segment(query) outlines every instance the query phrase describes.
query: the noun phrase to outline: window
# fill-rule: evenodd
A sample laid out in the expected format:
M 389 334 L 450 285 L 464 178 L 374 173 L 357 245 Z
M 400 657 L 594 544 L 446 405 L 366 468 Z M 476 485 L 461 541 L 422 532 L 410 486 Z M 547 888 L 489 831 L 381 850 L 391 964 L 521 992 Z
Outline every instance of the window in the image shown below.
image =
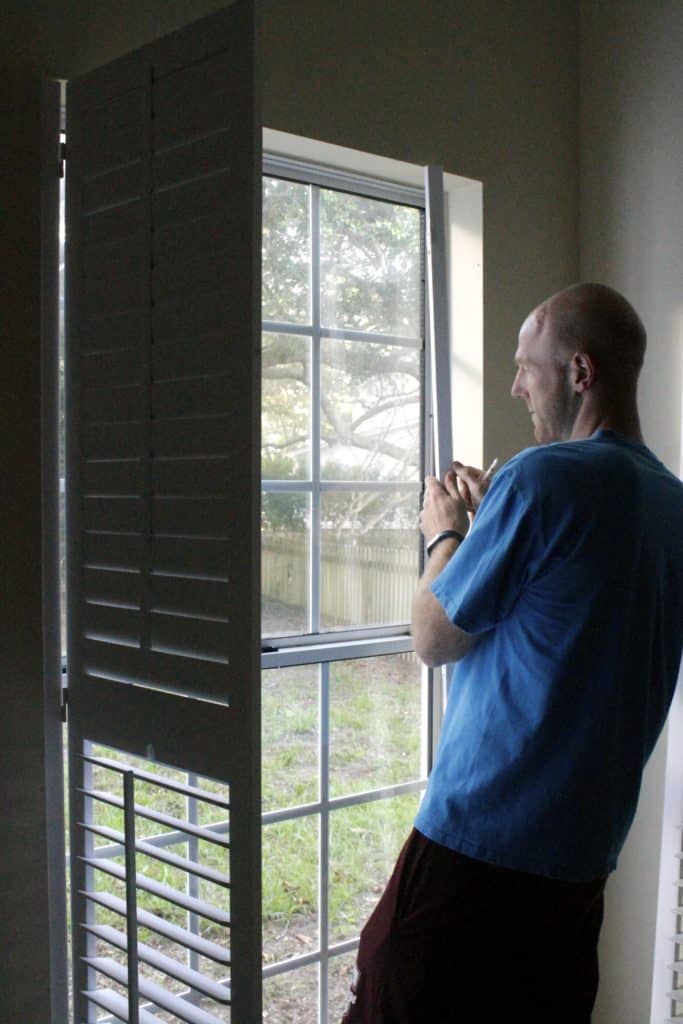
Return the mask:
M 266 157 L 263 183 L 262 368 L 263 896 L 264 1021 L 337 1021 L 347 1004 L 358 933 L 383 887 L 414 818 L 429 762 L 429 686 L 411 649 L 406 626 L 420 564 L 420 537 L 416 526 L 424 464 L 425 361 L 424 356 L 424 198 L 419 190 L 386 189 L 374 181 L 345 181 Z

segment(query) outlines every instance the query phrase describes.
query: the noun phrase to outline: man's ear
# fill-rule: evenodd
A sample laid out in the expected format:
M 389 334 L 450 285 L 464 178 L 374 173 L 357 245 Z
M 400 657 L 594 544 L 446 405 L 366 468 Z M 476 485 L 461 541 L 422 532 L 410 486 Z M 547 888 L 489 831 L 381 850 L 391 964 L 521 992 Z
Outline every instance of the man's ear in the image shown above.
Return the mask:
M 592 387 L 595 381 L 596 373 L 596 366 L 592 357 L 587 352 L 575 352 L 570 359 L 570 378 L 573 390 L 577 393 L 582 393 Z

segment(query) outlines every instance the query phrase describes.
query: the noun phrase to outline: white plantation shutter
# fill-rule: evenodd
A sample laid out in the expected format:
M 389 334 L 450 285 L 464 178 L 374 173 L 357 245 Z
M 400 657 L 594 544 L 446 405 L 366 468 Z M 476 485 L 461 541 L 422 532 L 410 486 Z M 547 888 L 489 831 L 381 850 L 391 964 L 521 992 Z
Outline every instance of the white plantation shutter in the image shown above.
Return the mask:
M 257 1020 L 260 1014 L 259 827 L 259 379 L 260 130 L 255 112 L 254 5 L 240 0 L 224 11 L 68 84 L 67 106 L 67 429 L 68 649 L 75 995 L 75 1021 L 95 1020 L 102 1008 L 121 1020 L 145 1020 L 163 1009 L 186 1021 Z M 146 880 L 135 859 L 164 861 L 184 881 L 181 889 Z M 150 892 L 185 912 L 187 925 L 168 925 L 165 914 L 138 908 Z M 140 926 L 179 944 L 184 957 L 136 939 Z M 207 844 L 230 851 L 225 870 L 218 871 L 196 853 Z M 201 939 L 204 919 L 227 929 L 225 942 Z M 123 783 L 119 797 L 96 787 L 108 775 Z M 216 904 L 195 894 L 200 883 L 224 894 Z M 104 805 L 123 818 L 120 828 L 101 823 Z M 196 818 L 203 805 L 221 809 L 207 826 Z M 198 956 L 221 966 L 200 978 Z M 123 919 L 122 927 L 102 922 L 102 907 Z M 167 814 L 166 799 L 184 802 L 186 813 Z M 101 746 L 119 753 L 112 758 L 101 755 Z

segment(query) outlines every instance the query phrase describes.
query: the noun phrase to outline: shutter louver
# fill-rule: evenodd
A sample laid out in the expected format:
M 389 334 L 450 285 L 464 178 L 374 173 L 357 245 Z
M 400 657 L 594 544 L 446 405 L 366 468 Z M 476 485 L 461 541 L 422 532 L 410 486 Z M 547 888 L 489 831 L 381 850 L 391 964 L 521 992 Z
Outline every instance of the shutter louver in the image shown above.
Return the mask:
M 240 0 L 209 18 L 68 84 L 67 117 L 67 455 L 68 647 L 75 996 L 75 1020 L 92 1020 L 102 1011 L 130 1022 L 158 1019 L 157 1010 L 195 1024 L 260 1017 L 259 824 L 259 749 L 258 366 L 260 215 L 260 136 L 255 122 L 254 4 Z M 144 796 L 132 802 L 112 784 L 126 762 L 129 784 Z M 214 784 L 231 794 L 217 825 Z M 216 781 L 198 788 L 193 775 Z
M 81 135 L 77 123 L 68 143 L 82 181 L 78 227 L 82 242 L 79 346 L 84 368 L 81 398 L 82 526 L 84 532 L 83 635 L 90 645 L 121 645 L 147 651 L 148 673 L 137 667 L 128 681 L 153 687 L 160 685 L 154 655 L 171 653 L 193 659 L 191 682 L 186 672 L 175 683 L 180 692 L 229 702 L 229 656 L 232 628 L 229 618 L 230 551 L 236 548 L 234 507 L 241 486 L 239 460 L 234 457 L 235 416 L 244 415 L 252 384 L 237 369 L 237 352 L 250 346 L 233 296 L 242 258 L 234 237 L 245 229 L 244 214 L 235 202 L 234 130 L 240 66 L 232 51 L 217 53 L 188 68 L 151 69 L 150 80 L 138 69 L 139 84 L 120 97 L 110 81 L 94 103 L 92 82 L 85 91 L 92 106 L 83 111 Z M 190 552 L 199 540 L 203 548 L 202 577 L 184 575 L 181 565 L 193 562 Z M 220 685 L 208 662 L 225 664 Z M 164 686 L 174 687 L 174 680 L 166 674 Z
M 127 989 L 130 952 L 129 935 L 134 932 L 137 962 L 169 981 L 170 990 L 140 971 L 138 996 L 148 1001 L 141 1009 L 146 1012 L 152 1006 L 172 1012 L 183 1021 L 213 1024 L 222 1020 L 220 1007 L 229 1007 L 231 1000 L 227 975 L 230 965 L 230 881 L 228 869 L 230 806 L 224 794 L 179 779 L 179 773 L 157 773 L 111 756 L 85 756 L 92 785 L 83 789 L 86 820 L 77 825 L 83 838 L 81 848 L 90 852 L 79 858 L 86 871 L 86 888 L 80 892 L 88 910 L 81 925 L 91 940 L 89 954 L 83 957 L 83 964 L 100 982 L 83 993 L 91 1005 L 114 1009 L 107 983 L 114 982 Z M 114 897 L 110 891 L 112 878 L 124 889 L 132 882 L 135 889 L 134 909 L 131 913 L 130 900 Z M 125 774 L 133 778 L 131 803 L 121 782 Z M 123 829 L 104 824 L 113 814 L 123 818 Z M 138 909 L 150 896 L 158 908 L 154 913 Z M 111 922 L 119 916 L 125 918 L 128 934 Z M 160 810 L 170 799 L 176 813 Z M 126 823 L 127 804 L 134 827 L 130 831 Z M 183 926 L 168 921 L 181 915 Z M 140 938 L 142 928 L 151 940 Z

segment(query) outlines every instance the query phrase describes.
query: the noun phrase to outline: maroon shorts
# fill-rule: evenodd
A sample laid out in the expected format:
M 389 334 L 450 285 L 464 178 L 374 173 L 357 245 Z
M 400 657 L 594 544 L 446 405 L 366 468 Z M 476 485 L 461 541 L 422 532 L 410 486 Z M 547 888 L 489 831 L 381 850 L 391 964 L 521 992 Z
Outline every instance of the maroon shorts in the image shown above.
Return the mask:
M 350 1004 L 341 1024 L 472 1024 L 477 1021 L 522 1020 L 527 1024 L 589 1024 L 598 984 L 597 942 L 602 920 L 605 878 L 586 883 L 569 883 L 513 871 L 468 858 L 431 841 L 413 829 L 402 851 L 385 891 L 362 932 Z

